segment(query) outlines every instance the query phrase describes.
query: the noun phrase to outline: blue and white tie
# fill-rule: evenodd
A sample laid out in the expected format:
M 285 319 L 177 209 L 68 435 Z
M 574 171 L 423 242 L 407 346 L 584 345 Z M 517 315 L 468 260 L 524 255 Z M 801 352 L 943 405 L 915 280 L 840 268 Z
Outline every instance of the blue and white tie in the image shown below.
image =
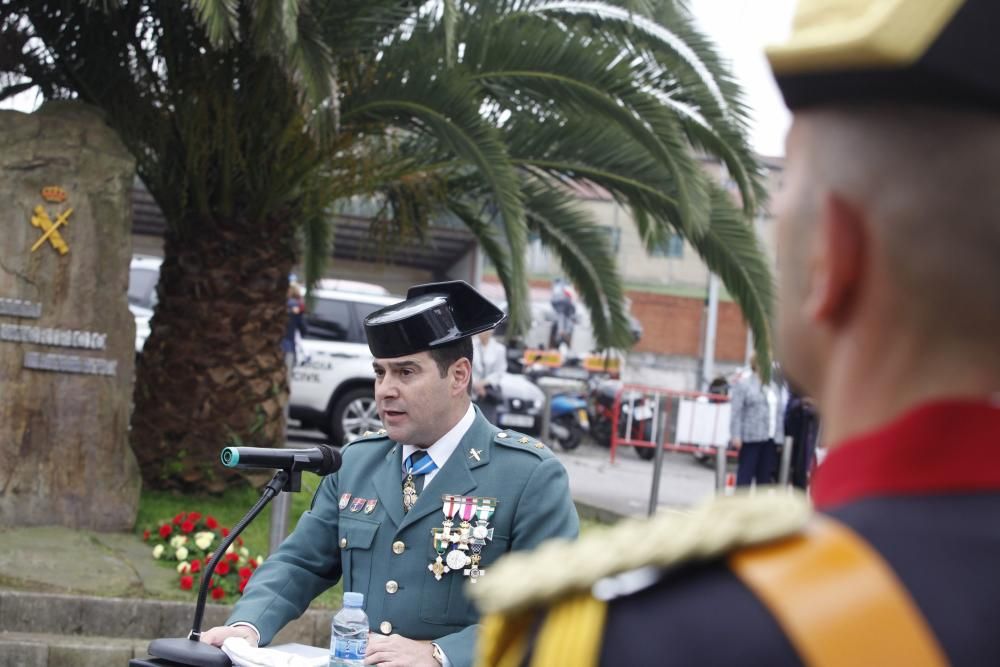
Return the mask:
M 404 510 L 408 512 L 416 502 L 419 494 L 422 490 L 425 475 L 437 469 L 436 463 L 425 451 L 419 450 L 407 457 L 403 464 L 404 471 L 403 494 Z

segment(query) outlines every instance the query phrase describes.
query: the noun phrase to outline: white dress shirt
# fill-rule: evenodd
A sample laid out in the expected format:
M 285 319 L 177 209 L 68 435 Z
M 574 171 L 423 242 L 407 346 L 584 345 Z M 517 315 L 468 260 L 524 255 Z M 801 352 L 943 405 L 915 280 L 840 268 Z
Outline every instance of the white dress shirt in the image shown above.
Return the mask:
M 475 419 L 475 408 L 470 404 L 466 413 L 453 428 L 428 448 L 424 449 L 436 465 L 436 469 L 424 475 L 424 489 L 433 478 L 444 465 L 455 450 L 463 437 L 471 427 Z M 403 445 L 402 456 L 403 466 L 409 456 L 422 448 L 412 445 Z

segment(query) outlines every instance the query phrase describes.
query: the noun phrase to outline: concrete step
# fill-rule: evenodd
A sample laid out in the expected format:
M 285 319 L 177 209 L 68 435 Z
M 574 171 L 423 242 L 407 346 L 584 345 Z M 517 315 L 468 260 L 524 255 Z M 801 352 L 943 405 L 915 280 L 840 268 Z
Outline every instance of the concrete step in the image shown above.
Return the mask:
M 126 665 L 131 658 L 147 656 L 148 640 L 93 636 L 65 635 L 31 632 L 13 632 L 1 631 L 0 636 L 0 665 L 7 667 L 107 667 L 115 665 Z
M 149 638 L 186 636 L 191 627 L 195 602 L 175 602 L 144 599 L 114 598 L 17 591 L 0 589 L 0 632 L 9 634 L 34 633 L 72 638 L 101 637 L 115 637 L 125 639 L 141 639 L 148 643 Z M 276 637 L 274 643 L 292 642 L 318 646 L 329 645 L 331 610 L 309 611 L 287 625 Z M 223 624 L 231 612 L 231 606 L 210 604 L 206 606 L 202 629 Z M 8 664 L 0 658 L 0 667 Z

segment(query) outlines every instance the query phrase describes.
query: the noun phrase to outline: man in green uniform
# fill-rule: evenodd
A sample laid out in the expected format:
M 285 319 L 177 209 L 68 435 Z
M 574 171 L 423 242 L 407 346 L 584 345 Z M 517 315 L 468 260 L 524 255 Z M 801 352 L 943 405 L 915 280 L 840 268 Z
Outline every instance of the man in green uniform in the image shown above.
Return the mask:
M 462 280 L 411 287 L 405 301 L 370 314 L 364 325 L 374 358 L 376 403 L 385 428 L 345 447 L 341 471 L 325 478 L 294 532 L 253 576 L 226 626 L 210 629 L 201 640 L 217 645 L 233 635 L 266 645 L 287 622 L 301 615 L 315 597 L 343 577 L 344 590 L 363 593 L 372 631 L 366 664 L 471 666 L 479 618 L 465 591 L 490 574 L 491 564 L 505 552 L 531 548 L 550 538 L 576 538 L 579 524 L 563 466 L 541 442 L 514 432 L 498 430 L 470 402 L 472 335 L 495 327 L 504 317 L 502 312 Z

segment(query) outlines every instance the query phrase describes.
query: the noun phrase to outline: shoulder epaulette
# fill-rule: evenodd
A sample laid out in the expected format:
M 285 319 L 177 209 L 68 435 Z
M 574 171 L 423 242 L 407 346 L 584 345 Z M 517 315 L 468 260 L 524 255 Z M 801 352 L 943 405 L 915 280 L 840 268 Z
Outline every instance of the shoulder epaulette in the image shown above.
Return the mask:
M 801 493 L 766 495 L 759 492 L 754 496 L 739 495 L 718 498 L 692 511 L 665 514 L 649 520 L 626 520 L 614 526 L 590 530 L 575 542 L 556 540 L 546 543 L 534 552 L 512 552 L 494 565 L 489 576 L 468 591 L 483 614 L 511 613 L 550 602 L 583 591 L 589 591 L 599 581 L 644 567 L 664 568 L 688 562 L 711 559 L 742 547 L 769 541 L 797 533 L 802 529 L 812 512 L 810 503 Z M 524 577 L 524 572 L 546 572 L 546 577 Z M 629 545 L 622 549 L 613 545 Z
M 342 451 L 351 446 L 359 443 L 370 442 L 380 440 L 389 440 L 386 429 L 380 429 L 377 431 L 366 431 L 358 438 L 343 446 L 341 450 Z
M 544 460 L 554 456 L 550 449 L 541 441 L 518 432 L 507 430 L 500 430 L 494 437 L 494 442 L 502 446 L 523 451 L 532 453 Z

